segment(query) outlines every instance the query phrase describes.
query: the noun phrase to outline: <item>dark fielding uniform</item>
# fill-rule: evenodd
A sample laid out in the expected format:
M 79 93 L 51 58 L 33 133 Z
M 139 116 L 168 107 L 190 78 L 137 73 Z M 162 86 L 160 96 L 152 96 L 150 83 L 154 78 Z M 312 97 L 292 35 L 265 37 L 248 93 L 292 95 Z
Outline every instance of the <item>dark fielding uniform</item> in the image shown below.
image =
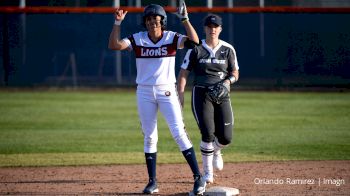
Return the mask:
M 213 85 L 226 79 L 227 77 L 232 75 L 232 71 L 240 69 L 239 68 L 237 61 L 235 49 L 228 43 L 220 40 L 218 45 L 213 50 L 206 44 L 205 40 L 202 40 L 202 44 L 187 52 L 183 63 L 180 68 L 194 72 L 194 86 L 192 92 L 192 99 L 191 104 L 193 113 L 202 134 L 202 141 L 207 142 L 214 142 L 215 136 L 217 137 L 219 144 L 226 145 L 230 143 L 232 139 L 233 126 L 234 122 L 233 111 L 231 105 L 230 97 L 229 96 L 224 99 L 222 103 L 218 104 L 211 101 L 206 92 L 208 87 Z

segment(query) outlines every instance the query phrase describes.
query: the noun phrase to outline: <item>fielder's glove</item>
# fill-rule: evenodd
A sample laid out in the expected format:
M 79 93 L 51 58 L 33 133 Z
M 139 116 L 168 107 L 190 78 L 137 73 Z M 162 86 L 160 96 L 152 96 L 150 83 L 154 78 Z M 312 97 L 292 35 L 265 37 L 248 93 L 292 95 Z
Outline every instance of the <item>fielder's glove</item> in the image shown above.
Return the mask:
M 212 86 L 208 87 L 208 89 L 207 93 L 211 101 L 212 101 L 218 104 L 222 103 L 223 99 L 229 96 L 230 90 L 230 84 L 225 83 L 227 82 L 222 81 Z
M 177 13 L 175 13 L 180 19 L 183 22 L 189 20 L 188 15 L 187 9 L 186 5 L 184 1 L 182 1 L 182 2 L 177 9 Z

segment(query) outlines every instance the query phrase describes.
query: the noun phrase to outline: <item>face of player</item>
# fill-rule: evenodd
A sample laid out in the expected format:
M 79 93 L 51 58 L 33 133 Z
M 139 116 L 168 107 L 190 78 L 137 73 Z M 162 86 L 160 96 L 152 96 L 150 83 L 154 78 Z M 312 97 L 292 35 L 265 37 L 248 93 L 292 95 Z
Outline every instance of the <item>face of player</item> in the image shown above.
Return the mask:
M 145 21 L 146 27 L 148 31 L 152 31 L 161 30 L 161 25 L 162 27 L 161 20 L 161 16 L 153 15 L 155 16 L 150 16 L 146 17 Z
M 210 24 L 207 26 L 205 26 L 205 30 L 206 38 L 214 39 L 218 39 L 220 34 L 222 30 L 222 27 L 220 26 L 218 26 L 214 24 Z

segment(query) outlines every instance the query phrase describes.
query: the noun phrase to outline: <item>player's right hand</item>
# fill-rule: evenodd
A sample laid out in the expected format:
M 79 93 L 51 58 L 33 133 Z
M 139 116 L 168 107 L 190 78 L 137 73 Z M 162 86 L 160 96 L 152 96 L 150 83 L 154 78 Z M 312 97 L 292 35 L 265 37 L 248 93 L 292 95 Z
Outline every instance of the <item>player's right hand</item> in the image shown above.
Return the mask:
M 184 93 L 182 92 L 178 92 L 179 100 L 182 108 L 184 108 Z
M 124 20 L 125 16 L 128 12 L 129 11 L 127 11 L 116 9 L 115 14 L 115 19 L 116 21 L 120 21 Z

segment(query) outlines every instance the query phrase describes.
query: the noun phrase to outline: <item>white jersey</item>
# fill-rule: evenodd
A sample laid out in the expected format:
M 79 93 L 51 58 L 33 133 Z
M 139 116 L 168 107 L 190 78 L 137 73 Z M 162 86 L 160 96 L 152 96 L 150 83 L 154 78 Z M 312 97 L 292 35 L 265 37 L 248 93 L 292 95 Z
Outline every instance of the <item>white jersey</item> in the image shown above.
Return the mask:
M 181 40 L 186 36 L 170 31 L 164 31 L 161 39 L 155 44 L 149 37 L 147 31 L 142 32 L 136 33 L 128 37 L 123 39 L 128 45 L 129 49 L 134 50 L 136 58 L 137 74 L 136 83 L 140 85 L 155 85 L 174 84 L 176 83 L 175 70 L 175 61 L 176 51 L 179 47 Z

